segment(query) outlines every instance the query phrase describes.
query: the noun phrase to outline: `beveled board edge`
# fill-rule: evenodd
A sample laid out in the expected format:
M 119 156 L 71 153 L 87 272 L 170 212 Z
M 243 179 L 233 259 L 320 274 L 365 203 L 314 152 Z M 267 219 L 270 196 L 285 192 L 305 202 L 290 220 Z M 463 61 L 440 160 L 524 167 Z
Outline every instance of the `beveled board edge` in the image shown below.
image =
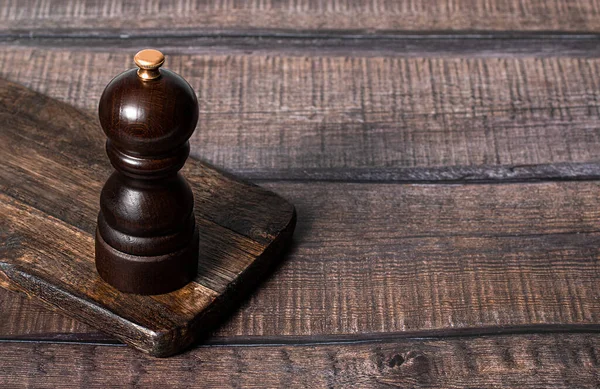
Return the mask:
M 28 272 L 26 268 L 1 260 L 4 258 L 26 256 L 26 250 L 18 245 L 7 244 L 0 254 L 0 287 L 23 294 L 30 298 L 35 298 L 49 308 L 90 325 L 118 339 L 140 351 L 156 357 L 166 357 L 179 353 L 207 335 L 233 309 L 251 293 L 252 288 L 256 286 L 265 274 L 277 261 L 290 243 L 296 224 L 296 211 L 294 206 L 283 200 L 289 207 L 289 218 L 287 223 L 265 247 L 261 254 L 232 281 L 228 284 L 226 289 L 211 302 L 206 309 L 200 312 L 182 326 L 175 326 L 166 331 L 153 331 L 118 315 L 97 302 L 82 297 L 65 285 L 49 281 L 35 272 Z M 229 178 L 233 175 L 224 172 Z M 12 198 L 16 203 L 21 201 Z

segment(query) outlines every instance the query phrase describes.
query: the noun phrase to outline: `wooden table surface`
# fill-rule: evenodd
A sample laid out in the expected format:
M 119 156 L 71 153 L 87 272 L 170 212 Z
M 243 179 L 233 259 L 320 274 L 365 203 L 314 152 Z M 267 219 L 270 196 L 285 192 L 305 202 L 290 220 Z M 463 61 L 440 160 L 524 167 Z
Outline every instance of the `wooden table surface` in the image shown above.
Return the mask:
M 21 296 L 0 289 L 0 387 L 309 387 L 415 387 L 436 388 L 517 387 L 598 388 L 600 379 L 600 1 L 519 0 L 371 1 L 264 0 L 203 2 L 192 0 L 133 2 L 123 0 L 95 1 L 8 0 L 0 3 L 0 76 L 96 115 L 100 93 L 113 76 L 132 66 L 132 56 L 139 48 L 152 47 L 167 53 L 167 66 L 189 80 L 199 97 L 200 121 L 192 141 L 192 154 L 274 191 L 296 204 L 298 219 L 294 246 L 275 273 L 205 343 L 169 360 L 148 357 L 83 324 L 50 311 Z

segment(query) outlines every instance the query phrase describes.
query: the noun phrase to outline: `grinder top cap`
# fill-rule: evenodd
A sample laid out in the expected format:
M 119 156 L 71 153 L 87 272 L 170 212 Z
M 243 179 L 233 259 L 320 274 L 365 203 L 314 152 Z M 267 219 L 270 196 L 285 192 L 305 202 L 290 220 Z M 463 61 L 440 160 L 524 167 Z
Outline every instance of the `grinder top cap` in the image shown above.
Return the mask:
M 175 73 L 166 69 L 159 69 L 165 60 L 164 54 L 156 50 L 146 49 L 135 54 L 134 60 L 138 68 L 128 70 L 115 77 L 106 87 L 100 99 L 99 108 L 99 118 L 102 127 L 112 145 L 127 155 L 158 156 L 171 153 L 175 149 L 183 146 L 194 131 L 198 120 L 198 105 L 195 93 L 190 85 L 181 77 Z
M 152 49 L 145 49 L 140 51 L 134 56 L 134 60 L 135 64 L 139 67 L 137 73 L 140 78 L 144 80 L 149 80 L 154 79 L 160 77 L 160 72 L 158 69 L 161 67 L 165 60 L 164 55 L 160 51 Z

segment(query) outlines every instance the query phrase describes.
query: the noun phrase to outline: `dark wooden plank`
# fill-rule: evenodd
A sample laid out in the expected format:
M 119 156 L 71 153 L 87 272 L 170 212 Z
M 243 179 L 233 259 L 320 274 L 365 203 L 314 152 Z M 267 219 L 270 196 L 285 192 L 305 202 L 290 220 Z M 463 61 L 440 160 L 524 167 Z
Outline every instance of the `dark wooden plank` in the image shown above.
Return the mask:
M 600 272 L 599 225 L 600 183 L 594 182 L 507 185 L 420 185 L 313 183 L 273 183 L 266 186 L 295 202 L 301 217 L 296 233 L 297 245 L 279 269 L 216 334 L 220 336 L 281 336 L 430 331 L 493 328 L 509 326 L 548 325 L 597 326 L 600 318 L 600 292 L 597 287 Z M 59 333 L 69 333 L 71 329 L 35 320 L 39 310 L 25 307 L 18 314 L 38 323 L 38 327 L 21 331 L 13 326 L 2 329 L 4 337 Z
M 157 359 L 138 354 L 126 348 L 113 346 L 18 343 L 2 343 L 0 349 L 0 386 L 13 388 L 37 387 L 70 388 L 109 387 L 137 387 L 152 388 L 175 387 L 197 388 L 284 387 L 331 388 L 415 387 L 424 388 L 479 388 L 483 387 L 506 388 L 597 388 L 600 384 L 600 336 L 596 334 L 556 335 L 548 334 L 387 341 L 383 342 L 337 343 L 288 346 L 278 345 L 245 347 L 239 346 L 200 347 L 184 355 L 167 359 Z
M 502 0 L 408 1 L 377 0 L 357 1 L 338 0 L 331 2 L 305 0 L 295 1 L 214 1 L 186 0 L 145 2 L 139 3 L 122 0 L 107 2 L 94 0 L 78 1 L 38 1 L 8 0 L 0 10 L 0 26 L 5 30 L 75 29 L 96 32 L 103 29 L 121 30 L 124 34 L 140 29 L 146 29 L 158 34 L 179 29 L 245 31 L 260 29 L 283 30 L 349 30 L 369 32 L 376 31 L 411 31 L 452 30 L 525 30 L 600 31 L 600 6 L 596 0 L 582 0 L 565 2 L 560 0 Z
M 97 330 L 92 327 L 66 316 L 47 309 L 48 308 L 28 298 L 8 291 L 0 288 L 0 338 L 16 338 L 23 336 L 29 339 L 33 338 L 56 339 L 101 339 L 108 341 L 115 338 L 102 334 Z
M 241 181 L 210 166 L 194 160 L 186 164 L 188 182 L 195 193 L 195 215 L 200 237 L 199 271 L 194 280 L 177 291 L 156 296 L 143 296 L 121 293 L 102 280 L 97 273 L 94 260 L 94 231 L 102 182 L 112 170 L 103 158 L 102 141 L 93 120 L 70 107 L 15 84 L 0 80 L 0 116 L 3 126 L 0 138 L 1 167 L 0 202 L 0 230 L 3 238 L 0 244 L 0 286 L 35 297 L 66 314 L 92 325 L 152 355 L 165 356 L 179 352 L 208 330 L 217 316 L 225 313 L 227 307 L 244 296 L 289 243 L 295 224 L 295 211 L 293 206 L 271 192 Z
M 290 199 L 297 207 L 300 217 L 296 233 L 297 244 L 280 268 L 218 332 L 217 336 L 280 336 L 400 332 L 494 328 L 498 326 L 557 325 L 597 325 L 600 319 L 600 292 L 597 287 L 600 271 L 599 233 L 600 182 L 595 182 L 506 185 L 418 185 L 327 183 L 264 183 L 267 187 Z M 81 331 L 71 329 L 74 323 L 57 321 L 37 307 L 20 302 L 0 325 L 1 337 L 47 337 Z M 36 323 L 21 329 L 12 323 L 16 320 Z
M 429 186 L 317 183 L 273 184 L 267 186 L 290 198 L 297 206 L 301 219 L 296 238 L 300 242 L 278 272 L 219 333 L 225 335 L 276 335 L 388 332 L 408 332 L 417 330 L 452 329 L 539 324 L 597 324 L 600 317 L 597 289 L 600 262 L 598 222 L 595 202 L 600 201 L 598 182 L 505 185 Z
M 556 178 L 582 178 L 599 177 L 596 162 L 600 157 L 599 137 L 600 107 L 600 60 L 577 58 L 398 58 L 261 56 L 245 55 L 172 55 L 167 57 L 168 65 L 187 78 L 198 93 L 201 111 L 199 126 L 192 140 L 193 154 L 232 171 L 257 179 L 347 179 L 412 181 L 467 180 L 483 181 Z M 0 75 L 95 114 L 100 93 L 113 75 L 130 66 L 130 53 L 108 53 L 6 47 L 0 50 Z

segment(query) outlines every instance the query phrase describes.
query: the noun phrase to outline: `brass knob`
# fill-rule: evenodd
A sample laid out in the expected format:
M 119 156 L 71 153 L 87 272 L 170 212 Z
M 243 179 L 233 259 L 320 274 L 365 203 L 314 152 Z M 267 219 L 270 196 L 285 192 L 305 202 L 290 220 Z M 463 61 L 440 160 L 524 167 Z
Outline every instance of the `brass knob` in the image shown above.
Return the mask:
M 165 57 L 160 51 L 152 49 L 145 49 L 138 52 L 134 57 L 134 62 L 139 68 L 137 72 L 138 76 L 143 80 L 151 80 L 160 77 L 160 73 L 159 69 L 165 61 Z

